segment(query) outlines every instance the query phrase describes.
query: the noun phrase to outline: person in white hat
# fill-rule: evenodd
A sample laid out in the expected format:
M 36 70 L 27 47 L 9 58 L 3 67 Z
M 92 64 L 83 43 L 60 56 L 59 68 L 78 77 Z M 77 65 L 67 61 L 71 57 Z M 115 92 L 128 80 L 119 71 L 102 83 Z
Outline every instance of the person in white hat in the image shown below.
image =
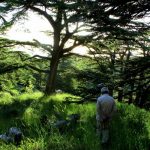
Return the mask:
M 109 95 L 109 91 L 107 87 L 103 87 L 101 90 L 101 93 L 102 95 L 98 97 L 96 105 L 96 112 L 97 128 L 97 133 L 98 135 L 102 135 L 102 144 L 104 144 L 108 142 L 109 138 L 109 123 L 114 113 L 117 109 L 116 110 L 116 105 L 115 101 L 113 97 Z

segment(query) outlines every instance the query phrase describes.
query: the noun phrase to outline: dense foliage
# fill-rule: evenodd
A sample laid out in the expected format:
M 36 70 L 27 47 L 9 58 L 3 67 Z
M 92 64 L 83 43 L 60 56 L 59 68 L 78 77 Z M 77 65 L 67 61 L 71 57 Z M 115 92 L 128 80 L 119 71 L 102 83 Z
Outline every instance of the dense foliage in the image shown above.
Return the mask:
M 116 39 L 123 40 L 127 43 L 126 41 L 134 42 L 138 40 L 135 38 L 139 35 L 144 36 L 149 27 L 148 24 L 144 24 L 136 20 L 144 17 L 148 14 L 149 10 L 149 2 L 144 0 L 136 1 L 131 1 L 131 2 L 127 0 L 123 2 L 114 0 L 114 1 L 106 0 L 108 1 L 91 1 L 93 0 L 85 1 L 81 0 L 73 1 L 72 0 L 66 1 L 53 1 L 49 0 L 43 1 L 37 0 L 39 1 L 31 0 L 30 2 L 27 0 L 23 1 L 19 0 L 12 1 L 10 0 L 6 0 L 5 3 L 2 0 L 0 7 L 1 12 L 0 17 L 2 21 L 1 26 L 2 31 L 13 24 L 20 19 L 23 19 L 23 16 L 25 16 L 27 11 L 32 11 L 44 17 L 49 23 L 52 28 L 52 32 L 50 29 L 50 35 L 53 35 L 53 44 L 45 45 L 36 40 L 36 44 L 42 47 L 50 55 L 46 58 L 49 60 L 48 73 L 46 84 L 45 93 L 50 94 L 54 92 L 55 90 L 57 70 L 58 69 L 59 61 L 64 57 L 72 54 L 71 50 L 76 47 L 80 45 L 86 45 L 93 40 L 102 42 L 104 38 L 110 39 L 114 38 Z M 89 34 L 82 36 L 78 34 L 82 31 L 87 31 Z M 9 12 L 10 16 L 8 20 L 3 16 Z M 72 44 L 69 46 L 66 45 L 69 40 L 73 40 Z

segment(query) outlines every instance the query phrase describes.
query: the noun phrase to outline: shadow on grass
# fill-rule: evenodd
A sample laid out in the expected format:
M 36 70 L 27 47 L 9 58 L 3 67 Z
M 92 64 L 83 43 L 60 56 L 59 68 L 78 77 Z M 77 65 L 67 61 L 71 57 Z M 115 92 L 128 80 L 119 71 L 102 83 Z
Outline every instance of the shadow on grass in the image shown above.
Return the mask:
M 17 124 L 18 120 L 20 123 L 21 118 L 25 111 L 30 105 L 33 100 L 31 99 L 29 99 L 25 101 L 14 101 L 14 102 L 10 104 L 0 105 L 0 119 L 1 125 L 0 123 L 1 130 L 5 130 L 12 126 L 18 125 Z M 21 124 L 20 125 L 21 127 Z

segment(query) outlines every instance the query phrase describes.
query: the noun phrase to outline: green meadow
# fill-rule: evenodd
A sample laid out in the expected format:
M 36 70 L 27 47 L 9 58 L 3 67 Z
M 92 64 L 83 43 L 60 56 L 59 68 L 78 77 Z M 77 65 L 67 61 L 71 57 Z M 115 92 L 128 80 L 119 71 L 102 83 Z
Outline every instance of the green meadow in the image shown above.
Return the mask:
M 81 98 L 65 93 L 58 94 L 46 97 L 41 92 L 37 92 L 12 96 L 8 93 L 1 92 L 0 105 L 0 134 L 4 133 L 11 127 L 16 127 L 20 128 L 23 133 L 23 139 L 21 145 L 17 146 L 0 141 L 0 150 L 103 150 L 104 148 L 101 144 L 100 138 L 96 136 L 95 102 L 90 102 L 82 104 L 67 104 L 63 103 L 67 97 L 71 97 L 72 100 Z M 150 112 L 143 109 L 138 108 L 133 105 L 128 105 L 124 103 L 117 103 L 118 112 L 117 112 L 112 121 L 110 127 L 110 140 L 109 145 L 104 149 L 117 150 L 149 150 L 150 144 Z M 61 134 L 55 126 L 56 121 L 64 119 L 68 119 L 69 114 L 80 114 L 80 120 L 75 124 L 66 128 Z M 46 116 L 46 122 L 42 122 L 42 116 Z

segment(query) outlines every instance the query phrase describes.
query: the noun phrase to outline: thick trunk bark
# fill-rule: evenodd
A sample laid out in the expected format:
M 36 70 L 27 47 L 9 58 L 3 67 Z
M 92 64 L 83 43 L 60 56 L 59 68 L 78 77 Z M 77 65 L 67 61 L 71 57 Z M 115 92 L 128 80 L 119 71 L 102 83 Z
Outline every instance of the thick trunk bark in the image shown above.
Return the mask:
M 142 82 L 143 81 L 139 80 L 138 86 L 136 92 L 135 104 L 138 106 L 139 106 L 142 100 L 141 97 L 142 99 L 143 87 Z M 144 76 L 143 71 L 140 75 L 140 78 L 141 80 Z
M 47 81 L 46 85 L 45 94 L 48 95 L 49 95 L 55 92 L 55 85 L 56 79 L 57 71 L 59 60 L 59 58 L 55 56 L 53 56 L 51 60 L 50 69 L 50 70 Z
M 118 91 L 118 102 L 122 102 L 123 96 L 123 89 L 121 87 Z
M 133 93 L 132 91 L 129 95 L 129 99 L 128 104 L 134 103 L 133 102 Z M 132 80 L 131 85 L 131 89 L 129 90 L 133 91 L 134 89 L 134 82 Z M 132 79 L 132 78 L 131 77 L 131 79 Z
M 54 93 L 55 91 L 56 78 L 58 65 L 59 63 L 61 50 L 59 45 L 60 41 L 60 30 L 61 32 L 60 26 L 57 25 L 59 24 L 57 24 L 54 29 L 54 45 L 53 50 L 52 57 L 50 61 L 50 69 L 46 85 L 45 92 L 46 95 L 50 95 Z

